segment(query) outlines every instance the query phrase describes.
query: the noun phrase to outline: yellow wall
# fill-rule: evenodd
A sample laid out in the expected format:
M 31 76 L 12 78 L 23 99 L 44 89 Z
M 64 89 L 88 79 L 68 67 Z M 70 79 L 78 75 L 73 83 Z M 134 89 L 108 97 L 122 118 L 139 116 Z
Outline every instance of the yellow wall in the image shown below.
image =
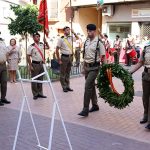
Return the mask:
M 86 34 L 86 25 L 90 23 L 96 24 L 97 27 L 98 25 L 98 13 L 96 9 L 97 8 L 88 7 L 90 8 L 82 8 L 78 9 L 78 10 L 75 14 L 74 22 L 77 23 L 81 24 L 80 25 L 80 27 L 84 34 Z

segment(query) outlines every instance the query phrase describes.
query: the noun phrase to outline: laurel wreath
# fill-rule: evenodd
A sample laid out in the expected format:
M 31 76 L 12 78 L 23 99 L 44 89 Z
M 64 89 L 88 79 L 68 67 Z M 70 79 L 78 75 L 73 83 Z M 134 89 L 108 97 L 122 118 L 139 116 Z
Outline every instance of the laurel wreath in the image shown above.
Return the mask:
M 121 66 L 117 64 L 104 64 L 100 69 L 100 71 L 97 80 L 97 86 L 99 90 L 99 96 L 105 100 L 105 103 L 109 103 L 109 105 L 119 109 L 122 109 L 129 105 L 133 100 L 134 94 L 134 82 L 130 73 Z M 123 83 L 125 91 L 121 94 L 119 94 L 114 87 L 112 81 L 111 76 L 114 77 L 121 79 Z

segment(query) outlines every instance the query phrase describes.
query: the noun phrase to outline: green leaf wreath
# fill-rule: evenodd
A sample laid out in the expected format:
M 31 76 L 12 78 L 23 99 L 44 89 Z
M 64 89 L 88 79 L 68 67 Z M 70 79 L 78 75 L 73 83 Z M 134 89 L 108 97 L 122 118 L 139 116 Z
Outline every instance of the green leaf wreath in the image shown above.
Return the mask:
M 105 100 L 105 102 L 109 103 L 110 106 L 114 106 L 115 108 L 122 109 L 129 105 L 133 100 L 134 94 L 134 82 L 130 73 L 121 66 L 117 64 L 105 64 L 101 67 L 97 80 L 97 84 L 99 91 L 99 96 Z M 122 80 L 125 89 L 123 93 L 121 94 L 119 94 L 112 89 L 109 78 L 107 73 L 108 69 L 111 69 L 112 77 L 116 77 Z

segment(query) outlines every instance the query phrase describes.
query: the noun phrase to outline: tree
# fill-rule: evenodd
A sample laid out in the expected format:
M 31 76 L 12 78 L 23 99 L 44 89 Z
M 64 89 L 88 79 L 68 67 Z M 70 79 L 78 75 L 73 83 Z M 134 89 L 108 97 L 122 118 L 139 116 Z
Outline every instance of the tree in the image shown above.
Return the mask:
M 14 13 L 16 17 L 15 19 L 13 18 L 8 18 L 12 21 L 11 22 L 8 26 L 11 35 L 15 35 L 18 34 L 22 36 L 25 36 L 26 42 L 26 52 L 27 50 L 27 36 L 28 34 L 32 34 L 34 33 L 42 30 L 42 26 L 38 23 L 37 19 L 38 13 L 38 9 L 35 5 L 31 5 L 21 6 L 20 5 L 16 6 L 11 5 L 11 9 Z

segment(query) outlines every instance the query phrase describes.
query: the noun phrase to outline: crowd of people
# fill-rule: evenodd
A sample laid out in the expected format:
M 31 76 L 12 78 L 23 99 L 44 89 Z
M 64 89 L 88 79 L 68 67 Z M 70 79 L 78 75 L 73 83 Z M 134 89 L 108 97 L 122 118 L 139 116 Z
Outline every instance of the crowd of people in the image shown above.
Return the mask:
M 79 36 L 79 34 L 76 34 L 73 29 L 67 26 L 63 28 L 64 35 L 58 39 L 56 48 L 55 52 L 55 56 L 60 66 L 60 81 L 63 92 L 73 92 L 70 83 L 70 73 L 73 61 L 73 57 L 74 53 L 73 48 L 73 40 L 76 44 L 75 46 L 76 66 L 78 67 L 80 63 L 80 54 L 83 53 L 83 66 L 85 78 L 85 88 L 83 102 L 83 107 L 82 111 L 78 115 L 83 117 L 87 117 L 91 112 L 98 111 L 99 109 L 96 91 L 95 86 L 95 80 L 98 74 L 101 64 L 110 63 L 114 63 L 119 64 L 119 60 L 121 51 L 124 50 L 126 59 L 126 65 L 130 66 L 135 58 L 137 60 L 137 64 L 133 69 L 129 71 L 132 74 L 138 70 L 142 66 L 144 66 L 144 71 L 142 75 L 143 96 L 144 116 L 140 123 L 149 123 L 145 128 L 150 129 L 150 70 L 150 44 L 148 40 L 149 39 L 145 39 L 145 45 L 143 49 L 142 53 L 140 53 L 140 42 L 139 37 L 134 38 L 129 34 L 124 47 L 119 35 L 116 35 L 116 39 L 114 41 L 112 45 L 109 40 L 108 35 L 104 34 L 98 29 L 99 33 L 96 32 L 97 28 L 95 24 L 88 24 L 86 28 L 87 28 L 87 39 L 83 42 Z M 0 39 L 0 71 L 1 91 L 1 95 L 0 106 L 11 103 L 6 99 L 7 83 L 7 69 L 8 69 L 11 83 L 16 82 L 16 71 L 18 68 L 18 64 L 21 60 L 21 53 L 20 49 L 17 45 L 15 38 L 10 40 L 10 45 L 6 46 L 2 39 Z M 31 77 L 35 77 L 44 71 L 43 65 L 45 62 L 44 54 L 45 46 L 48 50 L 50 47 L 45 38 L 44 43 L 40 42 L 40 33 L 33 33 L 33 39 L 34 43 L 29 46 L 27 52 L 27 60 L 31 74 Z M 34 101 L 40 98 L 47 98 L 43 93 L 42 83 L 31 83 L 31 87 Z M 41 76 L 36 80 L 43 80 L 43 76 Z M 92 106 L 93 107 L 89 108 L 91 102 Z M 8 66 L 5 65 L 7 61 Z

